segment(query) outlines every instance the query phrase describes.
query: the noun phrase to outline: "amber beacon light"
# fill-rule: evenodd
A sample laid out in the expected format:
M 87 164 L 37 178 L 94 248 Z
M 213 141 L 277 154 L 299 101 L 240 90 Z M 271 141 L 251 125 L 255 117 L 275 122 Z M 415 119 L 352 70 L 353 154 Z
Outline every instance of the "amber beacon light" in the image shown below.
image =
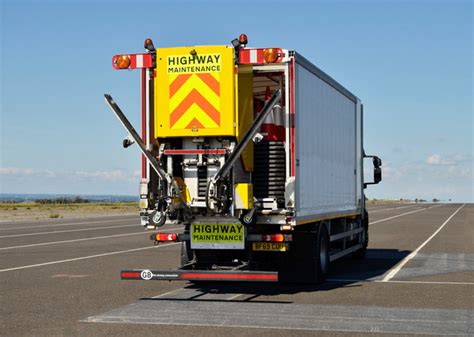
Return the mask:
M 239 37 L 239 42 L 243 45 L 247 45 L 248 41 L 247 35 L 245 34 L 241 34 Z
M 117 67 L 121 69 L 127 69 L 130 65 L 130 57 L 127 55 L 121 55 L 117 57 L 116 62 Z
M 264 59 L 266 63 L 275 63 L 277 60 L 279 56 L 278 50 L 274 48 L 269 48 L 264 50 Z

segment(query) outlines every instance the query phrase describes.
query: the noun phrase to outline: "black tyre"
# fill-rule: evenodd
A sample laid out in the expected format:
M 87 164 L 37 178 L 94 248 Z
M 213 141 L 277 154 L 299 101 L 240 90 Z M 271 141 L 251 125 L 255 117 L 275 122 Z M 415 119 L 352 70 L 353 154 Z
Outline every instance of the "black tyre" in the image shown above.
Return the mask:
M 293 241 L 288 255 L 282 257 L 279 269 L 279 280 L 284 283 L 293 283 L 316 284 L 324 282 L 329 266 L 330 257 L 329 252 L 330 245 L 328 232 L 325 225 L 319 223 L 307 231 L 301 232 L 295 232 L 293 235 Z
M 364 259 L 366 256 L 369 239 L 369 231 L 368 224 L 369 220 L 368 217 L 368 213 L 365 209 L 365 216 L 362 223 L 363 229 L 364 229 L 361 235 L 361 239 L 359 241 L 362 245 L 362 247 L 353 253 L 352 257 L 355 259 Z
M 324 282 L 326 276 L 329 269 L 330 258 L 329 249 L 330 246 L 329 235 L 325 225 L 321 224 L 318 232 L 317 239 L 317 244 L 315 252 L 315 262 L 316 266 L 315 281 L 316 283 L 320 283 Z
M 181 265 L 183 266 L 193 261 L 194 257 L 193 251 L 191 249 L 190 245 L 190 241 L 183 241 L 181 247 Z
M 166 220 L 166 216 L 164 212 L 158 210 L 154 210 L 151 214 L 150 212 L 149 219 L 150 223 L 154 225 L 156 227 L 160 227 L 164 225 Z

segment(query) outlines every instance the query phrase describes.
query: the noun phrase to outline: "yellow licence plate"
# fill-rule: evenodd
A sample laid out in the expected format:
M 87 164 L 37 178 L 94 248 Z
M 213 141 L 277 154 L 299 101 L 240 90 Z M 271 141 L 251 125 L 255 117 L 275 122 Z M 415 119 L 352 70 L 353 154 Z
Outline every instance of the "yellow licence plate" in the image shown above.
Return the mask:
M 287 251 L 287 245 L 284 243 L 280 243 L 260 242 L 255 242 L 253 243 L 252 244 L 252 250 L 255 251 Z

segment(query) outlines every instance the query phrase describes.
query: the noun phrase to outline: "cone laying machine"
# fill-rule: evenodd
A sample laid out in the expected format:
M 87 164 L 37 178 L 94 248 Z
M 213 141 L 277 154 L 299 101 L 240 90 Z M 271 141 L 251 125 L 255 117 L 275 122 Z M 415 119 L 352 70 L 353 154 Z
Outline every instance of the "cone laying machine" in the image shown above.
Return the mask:
M 106 102 L 129 134 L 123 141 L 124 148 L 136 143 L 142 153 L 142 176 L 139 187 L 139 201 L 141 225 L 152 232 L 151 237 L 155 244 L 181 243 L 181 266 L 175 270 L 164 270 L 155 265 L 145 269 L 122 270 L 121 277 L 128 280 L 254 281 L 319 283 L 323 281 L 330 262 L 347 255 L 364 257 L 368 242 L 368 214 L 365 207 L 364 188 L 381 180 L 381 160 L 376 156 L 366 156 L 363 149 L 363 106 L 357 97 L 297 52 L 280 48 L 248 48 L 247 36 L 243 34 L 229 45 L 156 48 L 150 38 L 145 40 L 145 52 L 140 54 L 120 54 L 112 57 L 113 69 L 139 69 L 141 73 L 141 129 L 139 134 L 110 95 L 105 95 Z M 374 166 L 374 180 L 364 182 L 363 160 L 370 157 Z

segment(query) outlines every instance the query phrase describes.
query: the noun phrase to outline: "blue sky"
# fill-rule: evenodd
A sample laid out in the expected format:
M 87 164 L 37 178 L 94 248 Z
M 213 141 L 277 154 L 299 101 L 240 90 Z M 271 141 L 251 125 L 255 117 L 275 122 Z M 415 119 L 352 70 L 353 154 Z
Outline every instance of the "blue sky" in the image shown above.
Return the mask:
M 369 198 L 437 198 L 456 201 L 473 201 L 473 9 L 471 1 L 352 1 L 264 2 L 196 1 L 192 2 L 92 1 L 40 1 L 2 0 L 1 5 L 1 130 L 0 193 L 49 193 L 136 194 L 138 186 L 140 163 L 137 146 L 124 150 L 120 145 L 125 132 L 103 102 L 103 93 L 111 93 L 135 125 L 139 125 L 140 100 L 138 71 L 114 71 L 111 66 L 111 55 L 123 52 L 142 52 L 144 38 L 152 37 L 157 47 L 186 45 L 225 44 L 244 31 L 249 36 L 250 46 L 296 49 L 362 99 L 365 107 L 365 148 L 367 153 L 380 155 L 384 161 L 384 182 L 368 189 Z

